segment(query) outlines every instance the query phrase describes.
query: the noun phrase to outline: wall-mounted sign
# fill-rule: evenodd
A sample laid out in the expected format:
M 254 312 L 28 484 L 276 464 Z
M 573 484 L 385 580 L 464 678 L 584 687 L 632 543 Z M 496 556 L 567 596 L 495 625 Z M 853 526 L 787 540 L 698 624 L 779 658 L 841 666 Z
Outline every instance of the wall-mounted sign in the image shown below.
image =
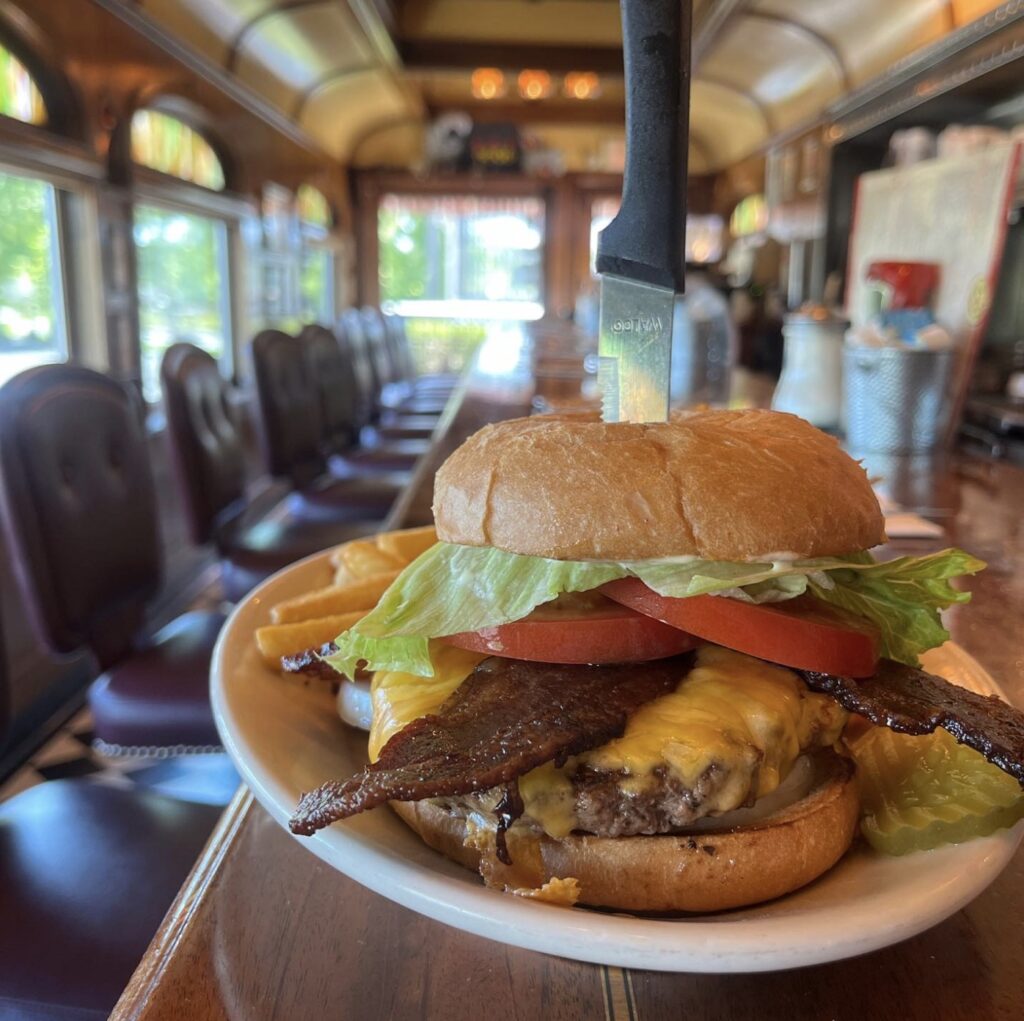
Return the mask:
M 521 169 L 522 159 L 522 142 L 517 127 L 512 124 L 480 124 L 474 126 L 469 139 L 469 149 L 472 167 L 486 172 L 517 172 Z

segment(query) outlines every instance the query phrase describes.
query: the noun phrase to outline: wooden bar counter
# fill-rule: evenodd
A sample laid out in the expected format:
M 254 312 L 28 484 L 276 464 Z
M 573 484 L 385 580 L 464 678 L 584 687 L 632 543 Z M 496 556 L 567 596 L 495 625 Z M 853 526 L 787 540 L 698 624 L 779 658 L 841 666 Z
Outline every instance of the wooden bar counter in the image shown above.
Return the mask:
M 242 789 L 232 803 L 112 1016 L 119 1021 L 305 1021 L 309 1019 L 591 1019 L 804 1019 L 1018 1019 L 1024 1017 L 1024 850 L 998 880 L 967 908 L 915 939 L 856 959 L 783 973 L 712 976 L 629 971 L 572 962 L 494 943 L 431 921 L 366 890 L 323 863 L 285 832 Z M 975 601 L 952 616 L 953 637 L 987 668 L 1017 705 L 1024 705 L 1024 527 L 1024 471 L 985 460 L 956 455 L 942 464 L 894 462 L 889 477 L 894 498 L 941 523 L 947 533 L 941 540 L 904 542 L 900 551 L 920 553 L 955 543 L 987 560 L 990 568 L 971 581 Z M 487 421 L 528 412 L 533 383 L 527 364 L 507 365 L 489 376 L 482 363 L 438 428 L 435 456 L 427 459 L 389 524 L 418 524 L 428 517 L 433 469 L 464 437 Z

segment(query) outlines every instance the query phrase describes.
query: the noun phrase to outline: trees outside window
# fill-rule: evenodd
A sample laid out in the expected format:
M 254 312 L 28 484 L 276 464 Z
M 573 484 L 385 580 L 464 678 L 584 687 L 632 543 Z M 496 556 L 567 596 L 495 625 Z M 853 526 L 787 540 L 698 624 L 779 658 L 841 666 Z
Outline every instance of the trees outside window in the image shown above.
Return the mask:
M 400 306 L 403 314 L 452 318 L 535 319 L 543 315 L 543 284 L 544 202 L 538 198 L 497 198 L 454 196 L 417 196 L 387 195 L 380 204 L 378 220 L 380 293 L 382 302 Z
M 34 365 L 64 360 L 67 353 L 66 324 L 58 226 L 56 189 L 46 181 L 0 172 L 0 384 L 21 371 Z
M 195 343 L 221 361 L 230 349 L 230 308 L 227 261 L 227 226 L 220 220 L 152 205 L 138 205 L 135 209 L 135 240 L 137 255 L 143 392 L 147 400 L 154 403 L 160 400 L 159 368 L 164 352 L 174 341 L 183 340 Z

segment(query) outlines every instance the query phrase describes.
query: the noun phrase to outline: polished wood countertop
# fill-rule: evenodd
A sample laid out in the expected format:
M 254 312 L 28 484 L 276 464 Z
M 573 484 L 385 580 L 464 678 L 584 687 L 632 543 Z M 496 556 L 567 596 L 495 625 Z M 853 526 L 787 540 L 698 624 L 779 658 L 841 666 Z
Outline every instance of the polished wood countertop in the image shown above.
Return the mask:
M 320 1018 L 384 1019 L 591 1019 L 787 1019 L 1016 1019 L 1024 1017 L 1024 850 L 981 897 L 939 926 L 907 942 L 855 959 L 789 972 L 730 976 L 662 974 L 582 964 L 497 944 L 429 920 L 374 894 L 327 866 L 274 823 L 244 789 L 235 797 L 112 1016 L 117 1021 L 303 1021 Z M 989 670 L 1016 704 L 1024 704 L 1024 470 L 962 455 L 941 461 L 896 459 L 880 467 L 893 498 L 942 524 L 947 533 L 940 541 L 907 540 L 893 548 L 920 553 L 955 543 L 987 560 L 990 568 L 971 581 L 974 601 L 952 614 L 953 637 Z M 433 470 L 464 437 L 486 422 L 528 412 L 533 389 L 530 367 L 507 358 L 501 371 L 474 373 L 438 427 L 434 455 L 427 458 L 388 524 L 415 524 L 428 520 Z

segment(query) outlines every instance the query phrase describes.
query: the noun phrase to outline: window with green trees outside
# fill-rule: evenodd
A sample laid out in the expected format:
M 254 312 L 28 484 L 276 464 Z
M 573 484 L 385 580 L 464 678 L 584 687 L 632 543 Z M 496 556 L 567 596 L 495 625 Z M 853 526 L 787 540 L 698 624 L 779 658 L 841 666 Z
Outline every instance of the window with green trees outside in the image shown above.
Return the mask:
M 179 340 L 195 343 L 221 361 L 230 350 L 230 304 L 227 262 L 227 227 L 219 220 L 152 205 L 136 205 L 134 232 L 137 254 L 141 349 L 141 371 L 144 397 L 151 403 L 159 402 L 161 396 L 159 372 L 163 354 L 170 345 Z
M 67 350 L 59 238 L 57 223 L 57 196 L 55 188 L 45 181 L 0 172 L 0 383 L 33 365 L 64 360 Z
M 166 174 L 218 191 L 225 189 L 225 180 L 223 168 L 212 146 L 204 137 L 182 121 L 158 111 L 142 109 L 136 112 L 131 122 L 131 154 L 134 162 Z

